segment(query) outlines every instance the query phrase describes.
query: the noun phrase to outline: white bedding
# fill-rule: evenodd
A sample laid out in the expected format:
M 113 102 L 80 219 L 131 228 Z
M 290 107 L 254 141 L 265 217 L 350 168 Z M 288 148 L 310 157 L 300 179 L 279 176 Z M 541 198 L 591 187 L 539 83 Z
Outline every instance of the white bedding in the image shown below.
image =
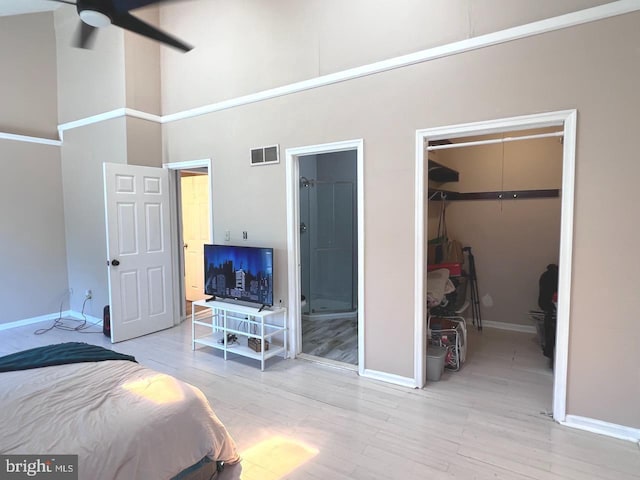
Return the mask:
M 206 456 L 212 459 L 233 463 L 239 460 L 235 444 L 199 389 L 167 375 L 156 372 L 129 361 L 103 361 L 103 362 L 81 363 L 11 372 L 0 373 L 0 454 L 79 454 L 79 479 L 104 480 L 169 479 Z

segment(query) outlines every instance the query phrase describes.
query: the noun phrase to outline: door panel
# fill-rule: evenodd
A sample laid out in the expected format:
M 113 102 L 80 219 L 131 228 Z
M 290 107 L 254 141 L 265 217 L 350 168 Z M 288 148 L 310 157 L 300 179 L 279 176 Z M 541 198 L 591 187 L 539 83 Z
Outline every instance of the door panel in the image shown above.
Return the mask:
M 187 300 L 194 301 L 205 298 L 204 289 L 204 258 L 203 245 L 210 242 L 209 183 L 209 175 L 192 175 L 181 177 L 183 228 L 183 235 L 185 246 L 185 294 Z
M 135 205 L 134 203 L 117 203 L 117 221 L 118 237 L 117 250 L 118 256 L 121 256 L 131 254 L 137 254 L 137 233 Z
M 118 273 L 120 277 L 121 293 L 121 315 L 123 323 L 126 323 L 139 320 L 140 316 L 140 299 L 139 284 L 137 271 L 123 271 L 121 268 Z
M 104 169 L 108 259 L 109 263 L 109 288 L 112 342 L 118 342 L 164 329 L 173 326 L 173 286 L 170 245 L 168 171 L 158 168 L 104 163 Z

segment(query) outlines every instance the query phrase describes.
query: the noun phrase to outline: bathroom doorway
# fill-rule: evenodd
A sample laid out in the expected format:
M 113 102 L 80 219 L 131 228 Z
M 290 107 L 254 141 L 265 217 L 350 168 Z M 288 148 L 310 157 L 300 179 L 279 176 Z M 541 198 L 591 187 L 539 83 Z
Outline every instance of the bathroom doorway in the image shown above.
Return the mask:
M 352 370 L 365 375 L 364 314 L 364 206 L 363 190 L 364 142 L 360 139 L 286 149 L 287 173 L 287 217 L 289 296 L 288 301 L 291 355 Z
M 300 202 L 299 206 L 301 278 L 302 306 L 302 353 L 351 365 L 358 364 L 357 278 L 357 150 L 299 156 Z

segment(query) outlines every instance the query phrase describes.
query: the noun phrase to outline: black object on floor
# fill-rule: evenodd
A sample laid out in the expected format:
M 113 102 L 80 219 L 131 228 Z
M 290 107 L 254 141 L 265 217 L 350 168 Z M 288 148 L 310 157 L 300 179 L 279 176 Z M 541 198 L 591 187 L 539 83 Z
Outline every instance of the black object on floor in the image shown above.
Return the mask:
M 474 257 L 471 251 L 471 247 L 464 247 L 462 252 L 466 252 L 468 257 L 468 270 L 469 286 L 471 291 L 472 317 L 473 325 L 476 326 L 479 331 L 482 331 L 482 320 L 479 301 L 479 295 L 476 270 Z

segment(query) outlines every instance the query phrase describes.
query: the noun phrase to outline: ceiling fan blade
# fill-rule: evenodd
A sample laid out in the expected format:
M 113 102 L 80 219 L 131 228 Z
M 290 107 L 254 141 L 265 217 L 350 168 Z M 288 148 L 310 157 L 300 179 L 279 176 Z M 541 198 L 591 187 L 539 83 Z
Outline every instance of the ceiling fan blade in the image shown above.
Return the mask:
M 90 49 L 92 46 L 95 39 L 95 32 L 97 29 L 81 21 L 76 34 L 74 42 L 74 46 L 77 48 Z
M 164 3 L 168 3 L 176 0 L 112 0 L 112 4 L 117 12 L 125 12 L 133 10 L 147 6 L 155 4 Z
M 166 33 L 128 13 L 116 14 L 112 19 L 113 24 L 130 31 L 166 44 L 186 52 L 190 51 L 193 47 Z

